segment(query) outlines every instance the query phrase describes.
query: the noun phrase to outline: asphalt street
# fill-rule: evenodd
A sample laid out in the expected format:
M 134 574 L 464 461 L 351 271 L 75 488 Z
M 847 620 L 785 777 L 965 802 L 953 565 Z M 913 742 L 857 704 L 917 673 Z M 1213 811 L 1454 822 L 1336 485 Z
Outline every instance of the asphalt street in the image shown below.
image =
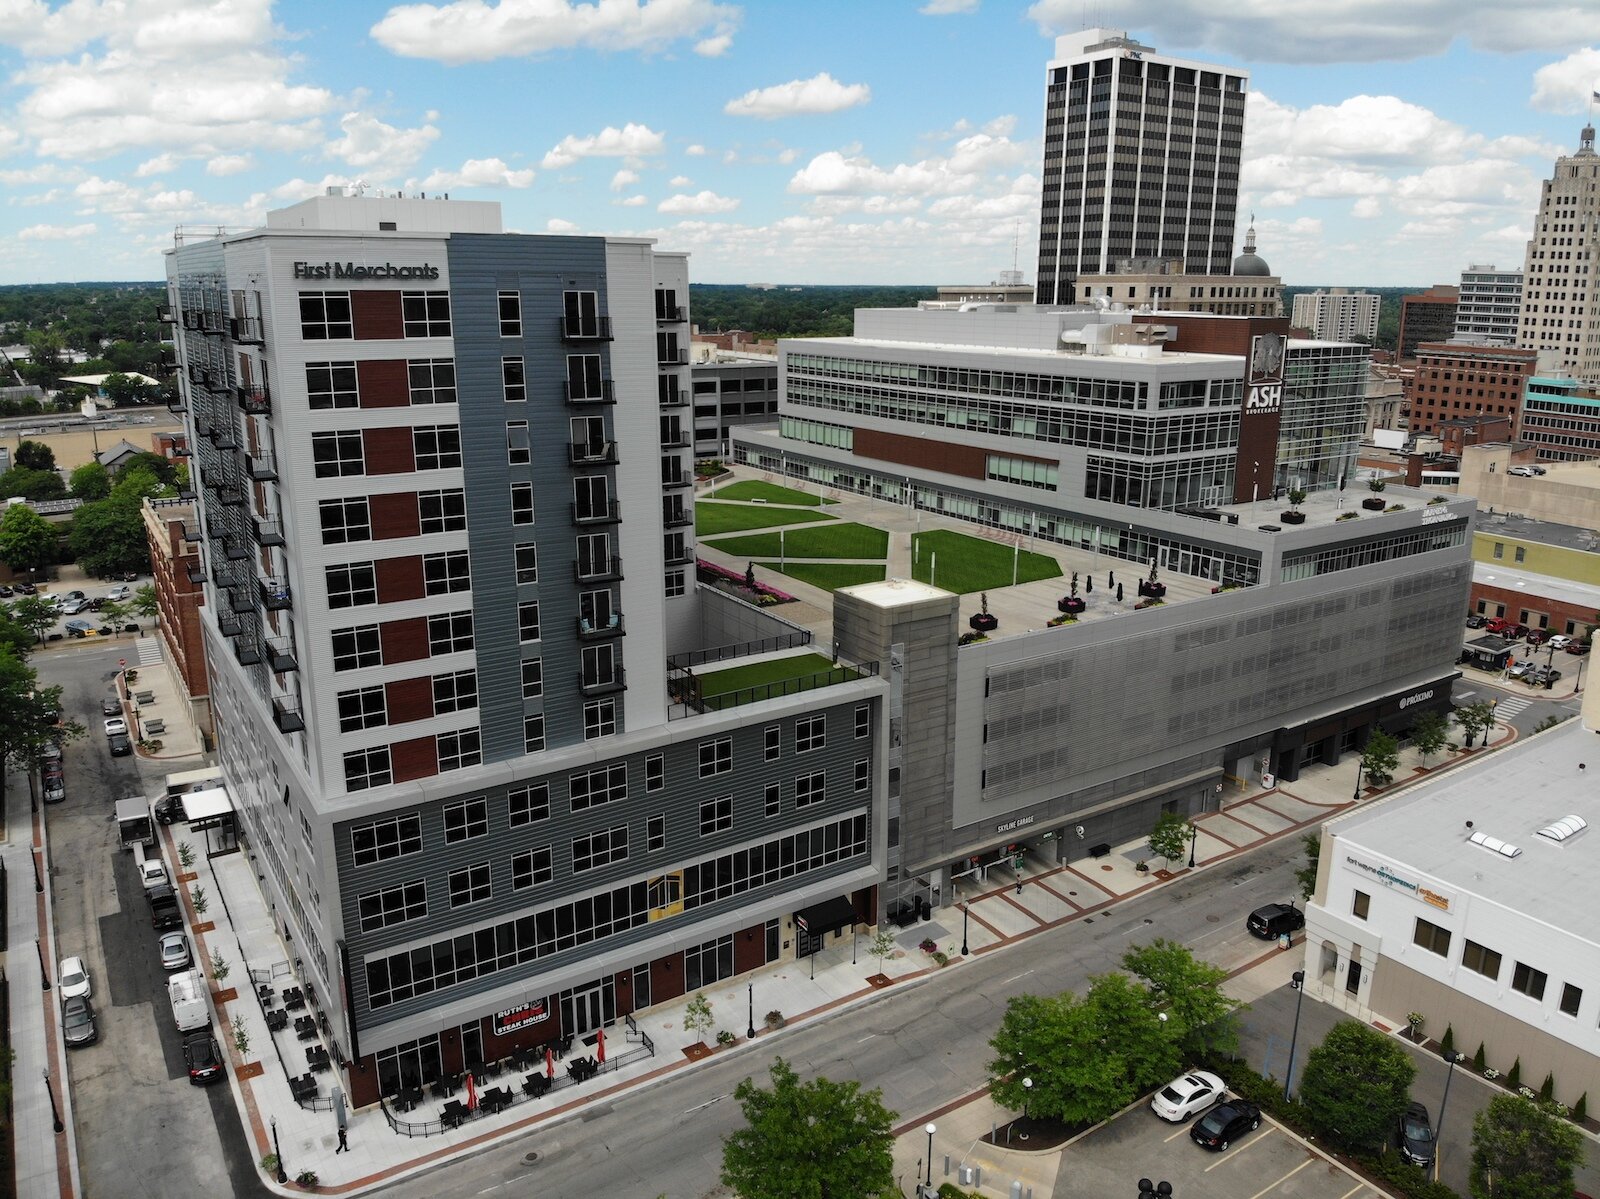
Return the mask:
M 100 1029 L 100 1043 L 69 1054 L 84 1194 L 90 1198 L 116 1199 L 135 1194 L 186 1196 L 267 1196 L 229 1091 L 223 1086 L 200 1088 L 188 1084 L 178 1032 L 173 1024 L 143 890 L 133 873 L 132 855 L 120 847 L 111 809 L 119 797 L 154 794 L 167 770 L 133 757 L 111 758 L 101 729 L 100 700 L 110 693 L 118 658 L 130 654 L 131 638 L 109 643 L 77 642 L 34 654 L 42 682 L 62 686 L 64 711 L 87 726 L 87 734 L 65 750 L 66 801 L 46 808 L 51 844 L 51 878 L 59 955 L 81 954 L 90 968 Z

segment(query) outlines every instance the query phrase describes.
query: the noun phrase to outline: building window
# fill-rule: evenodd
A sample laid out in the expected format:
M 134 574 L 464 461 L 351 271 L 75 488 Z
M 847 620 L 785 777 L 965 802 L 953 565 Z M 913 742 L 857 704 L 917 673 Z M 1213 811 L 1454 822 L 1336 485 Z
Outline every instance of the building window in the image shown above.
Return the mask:
M 569 778 L 570 808 L 575 812 L 626 799 L 627 793 L 627 767 L 625 762 L 618 762 L 591 770 L 573 773 Z
M 777 783 L 766 784 L 764 795 L 764 806 L 765 816 L 769 818 L 779 816 L 781 809 L 781 785 Z
M 1493 949 L 1489 949 L 1474 941 L 1467 941 L 1466 947 L 1461 952 L 1461 964 L 1469 970 L 1473 970 L 1486 978 L 1499 978 L 1499 967 L 1501 967 L 1501 956 Z
M 1547 983 L 1547 974 L 1518 961 L 1513 972 L 1512 988 L 1536 1000 L 1542 999 Z
M 777 760 L 781 754 L 781 725 L 769 725 L 764 728 L 764 760 L 768 761 Z
M 360 431 L 313 432 L 312 441 L 314 475 L 319 478 L 361 475 L 365 473 L 362 435 Z
M 451 337 L 451 326 L 449 293 L 444 291 L 401 292 L 404 336 L 408 338 L 421 337 Z
M 436 739 L 438 768 L 441 773 L 476 765 L 481 761 L 481 741 L 479 729 L 474 727 L 453 732 L 439 734 Z
M 314 410 L 349 409 L 360 407 L 356 364 L 352 361 L 307 363 L 305 369 L 309 409 Z
M 1449 930 L 1422 919 L 1418 918 L 1415 923 L 1413 942 L 1425 950 L 1443 956 L 1448 956 L 1451 934 Z
M 569 396 L 574 399 L 603 399 L 602 361 L 600 355 L 567 355 L 567 384 Z
M 355 826 L 351 830 L 351 841 L 353 866 L 361 867 L 419 852 L 422 848 L 421 819 L 415 812 Z
M 427 623 L 430 655 L 439 656 L 472 650 L 474 645 L 473 618 L 471 611 L 437 614 L 427 617 Z
M 326 567 L 325 574 L 329 609 L 337 609 L 377 603 L 377 594 L 374 563 L 362 562 Z
M 459 550 L 426 555 L 423 559 L 425 594 L 430 595 L 440 595 L 471 590 L 469 551 Z
M 551 849 L 547 846 L 529 850 L 512 857 L 512 885 L 514 890 L 524 889 L 550 882 L 553 877 L 552 858 Z
M 540 624 L 539 601 L 523 601 L 518 605 L 519 637 L 522 643 L 537 642 L 540 638 Z
M 574 839 L 571 844 L 572 867 L 573 873 L 579 873 L 628 859 L 628 826 L 623 824 Z
M 460 489 L 420 492 L 418 498 L 420 531 L 423 535 L 465 530 L 466 526 L 464 491 Z
M 1583 994 L 1582 989 L 1572 984 L 1568 983 L 1563 985 L 1563 989 L 1560 1004 L 1560 1012 L 1575 1017 L 1579 1014 Z
M 524 699 L 535 699 L 541 697 L 543 693 L 542 682 L 542 659 L 538 657 L 522 661 L 521 667 L 522 695 Z
M 508 794 L 508 819 L 510 827 L 517 827 L 548 819 L 550 815 L 549 787 L 547 783 L 539 783 L 512 789 Z
M 343 292 L 302 292 L 299 296 L 301 335 L 303 340 L 345 340 L 354 338 L 351 303 L 349 293 Z
M 822 802 L 825 796 L 825 771 L 817 771 L 806 775 L 798 776 L 795 782 L 795 807 L 799 809 Z
M 858 759 L 854 764 L 854 791 L 860 793 L 868 791 L 871 785 L 871 768 L 869 759 Z
M 498 295 L 499 327 L 501 337 L 522 337 L 521 297 L 518 291 L 500 291 Z
M 598 311 L 597 292 L 572 290 L 563 292 L 564 316 L 564 334 L 570 337 L 597 337 L 600 329 Z
M 484 862 L 451 872 L 448 877 L 451 908 L 457 908 L 490 898 L 492 892 L 490 863 Z
M 1493 557 L 1496 559 L 1503 559 L 1504 555 L 1504 543 L 1496 542 L 1493 547 Z
M 803 753 L 822 748 L 825 744 L 826 717 L 822 713 L 798 718 L 795 725 L 796 739 L 796 753 Z
M 347 791 L 357 791 L 387 785 L 392 781 L 389 746 L 385 745 L 363 750 L 352 751 L 343 755 L 344 773 Z
M 652 754 L 647 757 L 645 763 L 646 772 L 645 781 L 646 793 L 662 790 L 665 784 L 664 754 Z
M 525 465 L 530 462 L 531 454 L 529 434 L 529 425 L 527 421 L 513 421 L 506 424 L 506 440 L 508 465 Z
M 445 840 L 447 845 L 486 835 L 488 831 L 488 805 L 484 796 L 448 804 L 443 807 L 443 820 Z
M 381 638 L 378 625 L 374 624 L 333 631 L 331 638 L 332 654 L 335 671 L 345 671 L 382 665 Z
M 524 359 L 520 356 L 502 358 L 502 379 L 504 400 L 508 403 L 522 403 L 526 401 L 526 380 Z
M 1519 546 L 1514 547 L 1514 562 L 1520 564 L 1525 562 L 1526 552 L 1525 547 Z
M 732 742 L 731 738 L 719 738 L 714 740 L 699 743 L 698 749 L 699 759 L 699 777 L 706 778 L 733 770 Z
M 514 525 L 530 525 L 535 522 L 533 485 L 528 482 L 515 482 L 510 485 L 511 507 L 511 520 Z
M 1370 901 L 1370 894 L 1356 889 L 1353 894 L 1352 907 L 1352 915 L 1356 918 L 1363 920 L 1368 920 Z
M 319 505 L 322 539 L 324 544 L 340 544 L 370 540 L 372 535 L 368 500 L 364 497 L 352 499 L 334 499 L 321 501 Z
M 429 360 L 412 360 L 408 362 L 409 399 L 412 405 L 442 404 L 452 404 L 457 402 L 455 366 L 453 359 L 433 359 Z
M 533 714 L 524 716 L 524 752 L 529 754 L 541 752 L 546 748 L 545 731 L 545 717 L 541 714 Z
M 459 427 L 455 425 L 415 426 L 413 430 L 415 468 L 419 471 L 441 469 L 460 468 L 462 461 Z
M 476 709 L 478 705 L 478 690 L 475 670 L 466 670 L 433 677 L 433 709 L 436 716 L 462 710 Z
M 704 836 L 731 829 L 733 822 L 733 801 L 731 796 L 724 796 L 700 801 L 700 835 Z
M 337 702 L 341 733 L 351 733 L 386 724 L 386 692 L 383 685 L 338 693 Z
M 665 572 L 664 593 L 665 598 L 672 598 L 686 595 L 686 572 L 679 570 Z
M 424 880 L 414 880 L 397 886 L 359 896 L 358 905 L 361 932 L 371 932 L 426 916 L 427 912 L 426 886 Z
M 870 736 L 871 726 L 870 704 L 859 704 L 854 711 L 854 737 L 858 739 Z
M 684 950 L 684 975 L 686 988 L 691 991 L 698 990 L 730 976 L 734 973 L 732 936 L 724 936 Z
M 516 582 L 519 585 L 535 584 L 538 580 L 537 546 L 533 544 L 523 544 L 515 546 L 515 560 Z
M 664 849 L 666 844 L 666 820 L 664 815 L 657 814 L 647 818 L 647 852 L 656 852 Z
M 616 734 L 616 705 L 612 698 L 585 702 L 583 711 L 585 741 Z

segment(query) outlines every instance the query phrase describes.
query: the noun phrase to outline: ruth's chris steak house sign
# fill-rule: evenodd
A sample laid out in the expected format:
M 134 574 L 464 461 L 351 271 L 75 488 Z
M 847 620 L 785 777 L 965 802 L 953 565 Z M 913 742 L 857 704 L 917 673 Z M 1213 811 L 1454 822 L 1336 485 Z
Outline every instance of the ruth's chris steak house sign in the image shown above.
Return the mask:
M 438 266 L 427 264 L 408 266 L 397 266 L 391 263 L 368 265 L 351 262 L 324 262 L 320 264 L 296 260 L 293 265 L 293 274 L 295 279 L 438 279 L 440 274 Z
M 496 1035 L 505 1035 L 528 1026 L 545 1020 L 550 1013 L 545 1001 L 540 1000 L 497 1012 L 493 1020 L 493 1030 Z

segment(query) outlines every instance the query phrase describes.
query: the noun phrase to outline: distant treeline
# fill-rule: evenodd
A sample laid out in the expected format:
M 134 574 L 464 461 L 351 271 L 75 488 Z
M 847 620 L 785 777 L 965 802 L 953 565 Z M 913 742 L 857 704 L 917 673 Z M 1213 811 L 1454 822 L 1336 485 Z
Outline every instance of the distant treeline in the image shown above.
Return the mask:
M 1405 295 L 1419 294 L 1429 289 L 1424 287 L 1363 287 L 1351 286 L 1349 290 L 1373 293 L 1381 296 L 1377 336 L 1373 342 L 1374 348 L 1392 350 L 1397 349 L 1401 300 Z M 1285 286 L 1282 291 L 1284 316 L 1292 316 L 1294 295 L 1318 291 L 1318 286 Z M 1322 290 L 1330 290 L 1324 284 Z
M 853 332 L 853 315 L 855 308 L 914 307 L 918 301 L 937 298 L 935 287 L 877 286 L 813 286 L 758 289 L 742 285 L 690 285 L 690 317 L 705 333 L 742 329 L 764 338 L 787 337 L 848 336 Z

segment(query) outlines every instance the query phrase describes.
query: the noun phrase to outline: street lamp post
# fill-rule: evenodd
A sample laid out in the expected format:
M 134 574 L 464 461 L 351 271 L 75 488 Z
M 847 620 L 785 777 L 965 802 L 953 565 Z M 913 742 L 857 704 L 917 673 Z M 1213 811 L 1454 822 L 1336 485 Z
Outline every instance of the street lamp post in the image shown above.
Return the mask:
M 1190 822 L 1191 834 L 1191 844 L 1188 867 L 1192 869 L 1196 866 L 1196 851 L 1198 832 L 1198 825 L 1192 821 Z
M 36 951 L 41 972 L 42 990 L 48 992 L 52 990 L 52 986 L 43 956 L 40 938 L 36 936 L 35 941 Z
M 1025 1077 L 1022 1081 L 1024 1092 L 1023 1120 L 1025 1124 L 1029 1119 L 1031 1092 L 1033 1085 L 1032 1077 Z M 1020 1139 L 1027 1140 L 1029 1135 L 1027 1128 L 1023 1128 L 1019 1134 Z
M 53 1122 L 53 1131 L 58 1134 L 64 1132 L 64 1125 L 55 1098 L 48 1068 L 44 1068 L 42 1072 L 52 1110 Z
M 962 904 L 963 918 L 963 938 L 961 950 L 962 956 L 968 956 L 969 952 L 968 940 L 969 909 L 967 904 Z
M 924 1129 L 928 1138 L 927 1161 L 925 1184 L 927 1188 L 931 1190 L 932 1155 L 933 1137 L 937 1130 L 935 1123 L 929 1122 Z
M 747 981 L 748 1007 L 748 1025 L 747 1034 L 749 1038 L 753 1040 L 756 1034 L 753 1019 L 753 981 Z
M 1289 1099 L 1300 1018 L 1303 999 L 1305 974 L 1303 970 L 1293 971 L 1292 979 L 1297 991 L 1296 1010 L 1284 1087 L 1284 1097 L 1286 1101 Z
M 1439 1120 L 1434 1136 L 1434 1177 L 1437 1181 L 1439 1166 L 1439 1140 L 1444 1128 L 1444 1118 L 1455 1067 L 1466 1055 L 1459 1052 L 1452 1052 L 1446 1056 L 1447 1066 L 1447 1080 L 1439 1112 Z
M 1358 766 L 1353 797 L 1353 802 L 1359 802 L 1361 797 L 1361 777 L 1364 766 L 1364 758 L 1358 758 Z
M 35 878 L 35 888 L 36 894 L 44 892 L 44 888 L 41 876 L 37 853 L 30 852 L 30 858 L 32 862 Z
M 271 1127 L 274 1149 L 274 1155 L 277 1160 L 277 1170 L 276 1174 L 277 1180 L 280 1184 L 287 1182 L 288 1177 L 282 1156 L 275 1116 L 271 1120 Z

